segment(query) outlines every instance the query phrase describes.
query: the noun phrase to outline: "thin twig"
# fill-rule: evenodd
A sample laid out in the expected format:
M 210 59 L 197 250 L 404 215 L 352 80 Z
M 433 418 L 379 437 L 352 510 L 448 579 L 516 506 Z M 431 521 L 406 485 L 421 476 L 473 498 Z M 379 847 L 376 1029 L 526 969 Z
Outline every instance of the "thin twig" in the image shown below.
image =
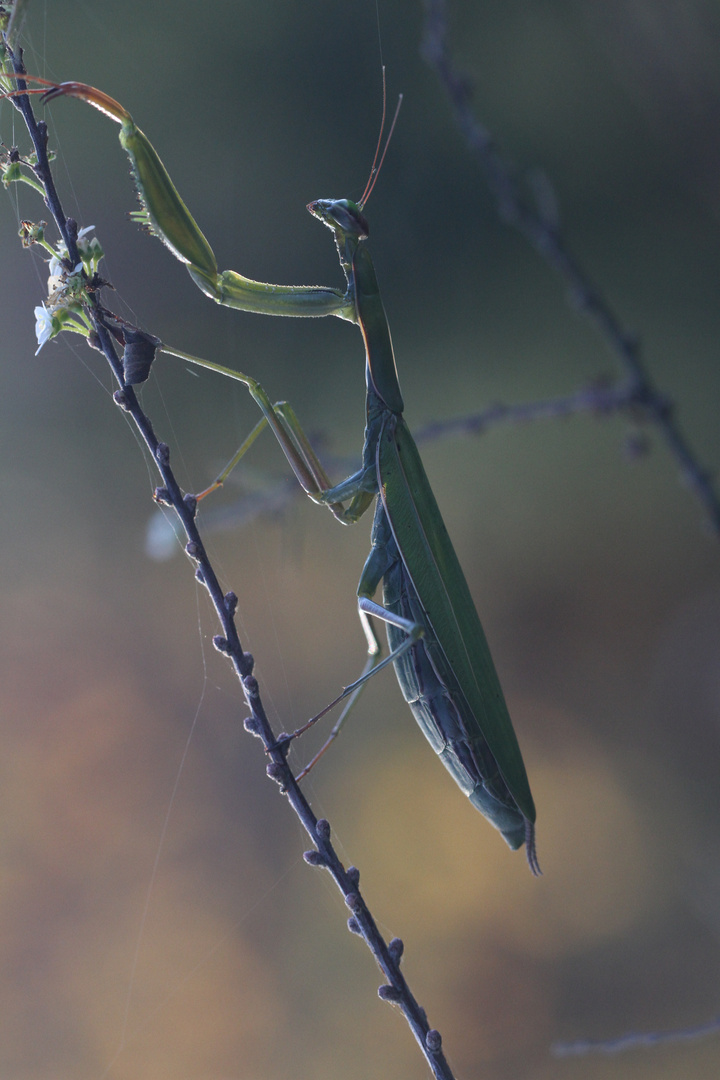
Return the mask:
M 498 402 L 478 412 L 427 423 L 414 433 L 417 445 L 426 445 L 456 436 L 481 436 L 492 428 L 512 424 L 523 425 L 544 420 L 555 420 L 583 414 L 603 418 L 618 414 L 628 415 L 634 422 L 642 422 L 645 418 L 643 403 L 636 400 L 634 382 L 622 381 L 611 385 L 591 384 L 565 396 L 510 404 Z M 303 497 L 302 489 L 292 481 L 283 480 L 274 484 L 266 483 L 261 490 L 243 494 L 237 502 L 204 512 L 204 526 L 207 532 L 218 532 L 244 527 L 261 517 L 281 514 L 295 501 Z M 174 554 L 177 549 L 170 526 L 155 514 L 149 523 L 146 539 L 146 551 L 151 558 L 163 560 Z M 334 457 L 320 453 L 322 464 L 330 474 L 346 474 L 357 468 L 357 459 L 349 457 Z M 629 443 L 630 456 L 638 456 L 644 447 Z
M 428 443 L 455 435 L 481 435 L 491 428 L 506 424 L 525 424 L 542 420 L 552 420 L 587 413 L 600 417 L 629 412 L 637 419 L 642 415 L 642 403 L 637 401 L 634 383 L 623 382 L 607 386 L 596 384 L 590 385 L 565 396 L 511 404 L 496 403 L 479 412 L 428 423 L 416 433 L 417 443 Z
M 443 1052 L 439 1031 L 430 1028 L 424 1011 L 412 993 L 400 969 L 403 944 L 397 937 L 386 944 L 359 889 L 359 872 L 353 867 L 345 869 L 330 840 L 330 824 L 324 819 L 317 819 L 288 766 L 282 746 L 283 735 L 275 736 L 261 701 L 257 679 L 253 676 L 254 658 L 242 649 L 234 618 L 238 597 L 233 593 L 223 594 L 195 523 L 196 501 L 193 495 L 183 495 L 169 464 L 170 452 L 167 444 L 159 441 L 131 386 L 126 385 L 122 364 L 115 350 L 105 311 L 90 293 L 88 301 L 97 333 L 97 344 L 107 360 L 120 388 L 114 393 L 114 401 L 132 418 L 151 453 L 162 478 L 162 486 L 155 491 L 155 500 L 173 506 L 187 538 L 185 550 L 195 567 L 196 578 L 208 591 L 221 624 L 223 634 L 214 636 L 214 647 L 229 658 L 240 682 L 251 715 L 245 720 L 246 730 L 261 738 L 270 762 L 266 769 L 269 777 L 277 783 L 315 846 L 303 856 L 309 864 L 327 869 L 340 890 L 350 913 L 348 929 L 363 938 L 387 981 L 378 991 L 381 998 L 398 1006 L 405 1017 L 435 1077 L 439 1080 L 455 1080 Z M 65 241 L 71 262 L 77 263 L 76 229 L 64 215 L 53 181 L 48 159 L 46 124 L 36 121 L 29 97 L 21 95 L 11 99 L 25 119 L 37 156 L 35 172 L 46 193 L 46 203 Z M 21 51 L 14 55 L 7 45 L 16 73 L 21 76 L 25 74 Z M 20 78 L 18 89 L 26 89 Z
M 446 0 L 423 0 L 426 13 L 421 52 L 426 61 L 436 72 L 448 97 L 455 120 L 467 145 L 481 166 L 501 217 L 519 231 L 545 260 L 564 279 L 572 305 L 586 313 L 626 372 L 634 402 L 642 407 L 647 419 L 656 426 L 679 467 L 682 479 L 701 501 L 714 531 L 720 536 L 720 501 L 712 474 L 702 466 L 676 422 L 673 403 L 657 389 L 645 367 L 637 337 L 625 329 L 615 313 L 565 244 L 553 209 L 544 207 L 540 198 L 534 206 L 523 197 L 514 174 L 502 158 L 491 134 L 477 119 L 471 105 L 471 83 L 456 68 L 449 53 Z
M 611 1040 L 583 1040 L 567 1043 L 555 1043 L 551 1049 L 555 1057 L 583 1056 L 592 1053 L 611 1055 L 642 1047 L 646 1048 L 659 1045 L 699 1040 L 720 1032 L 720 1017 L 717 1017 L 705 1024 L 676 1030 L 649 1032 L 633 1032 Z

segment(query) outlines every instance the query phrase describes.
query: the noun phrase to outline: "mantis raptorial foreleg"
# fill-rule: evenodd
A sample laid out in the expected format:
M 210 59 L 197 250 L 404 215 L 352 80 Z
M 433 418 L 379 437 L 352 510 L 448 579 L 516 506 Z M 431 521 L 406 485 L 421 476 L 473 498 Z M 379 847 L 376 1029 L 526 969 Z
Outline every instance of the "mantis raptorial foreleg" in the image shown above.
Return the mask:
M 110 96 L 86 84 L 75 82 L 52 84 L 44 94 L 44 102 L 63 96 L 75 97 L 87 102 L 121 125 L 120 141 L 130 160 L 142 208 L 130 215 L 159 237 L 180 261 L 186 264 L 189 273 L 200 289 L 218 303 L 241 310 L 276 315 L 315 317 L 334 315 L 352 322 L 356 321 L 352 298 L 336 289 L 311 286 L 285 286 L 259 282 L 232 271 L 219 272 L 212 249 L 175 188 L 161 160 L 149 140 L 135 124 L 129 112 Z

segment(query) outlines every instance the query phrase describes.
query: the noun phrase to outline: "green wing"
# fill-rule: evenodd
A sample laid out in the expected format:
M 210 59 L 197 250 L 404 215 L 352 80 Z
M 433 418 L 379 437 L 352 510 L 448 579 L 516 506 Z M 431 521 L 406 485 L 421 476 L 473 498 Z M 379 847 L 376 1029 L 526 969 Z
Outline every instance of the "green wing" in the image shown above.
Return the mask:
M 402 417 L 392 416 L 385 421 L 377 450 L 377 463 L 381 496 L 398 549 L 444 658 L 449 685 L 456 681 L 464 695 L 477 728 L 466 733 L 471 746 L 485 740 L 512 795 L 526 819 L 534 823 L 536 813 L 523 760 L 483 629 L 464 576 L 427 477 L 415 443 Z

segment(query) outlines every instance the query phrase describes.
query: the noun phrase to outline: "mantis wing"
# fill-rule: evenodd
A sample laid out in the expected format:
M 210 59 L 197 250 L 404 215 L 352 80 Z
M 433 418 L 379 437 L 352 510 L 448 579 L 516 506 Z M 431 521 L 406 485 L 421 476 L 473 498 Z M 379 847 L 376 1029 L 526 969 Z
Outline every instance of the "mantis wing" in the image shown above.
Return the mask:
M 462 570 L 451 542 L 414 441 L 402 417 L 393 414 L 384 423 L 377 449 L 377 464 L 380 494 L 401 558 L 417 594 L 438 647 L 429 649 L 442 681 L 449 687 L 458 686 L 469 707 L 462 712 L 471 725 L 466 733 L 469 744 L 480 760 L 487 745 L 512 796 L 527 822 L 534 823 L 536 813 L 523 760 L 483 629 Z

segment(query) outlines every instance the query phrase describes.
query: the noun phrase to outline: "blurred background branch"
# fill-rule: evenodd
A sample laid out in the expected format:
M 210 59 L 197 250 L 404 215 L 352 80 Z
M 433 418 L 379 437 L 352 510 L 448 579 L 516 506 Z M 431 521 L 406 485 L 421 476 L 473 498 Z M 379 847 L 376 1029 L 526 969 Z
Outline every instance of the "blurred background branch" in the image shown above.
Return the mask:
M 684 484 L 695 492 L 703 505 L 713 530 L 720 536 L 720 502 L 712 473 L 701 464 L 679 426 L 673 401 L 658 390 L 648 372 L 637 336 L 625 328 L 613 309 L 568 248 L 563 237 L 557 200 L 547 178 L 539 172 L 530 172 L 525 179 L 527 194 L 523 195 L 517 177 L 504 160 L 492 135 L 477 119 L 472 108 L 472 82 L 458 71 L 448 50 L 448 21 L 446 0 L 424 0 L 426 14 L 422 45 L 423 56 L 437 74 L 448 97 L 454 118 L 466 143 L 481 167 L 501 218 L 520 232 L 564 282 L 570 303 L 592 321 L 625 373 L 624 381 L 615 387 L 613 408 L 627 410 L 638 420 L 654 425 L 661 434 L 680 471 Z M 579 394 L 574 402 L 568 399 L 558 405 L 557 416 L 588 409 L 587 396 Z M 548 415 L 547 409 L 529 407 L 528 418 Z M 502 414 L 502 419 L 512 419 L 512 409 Z

